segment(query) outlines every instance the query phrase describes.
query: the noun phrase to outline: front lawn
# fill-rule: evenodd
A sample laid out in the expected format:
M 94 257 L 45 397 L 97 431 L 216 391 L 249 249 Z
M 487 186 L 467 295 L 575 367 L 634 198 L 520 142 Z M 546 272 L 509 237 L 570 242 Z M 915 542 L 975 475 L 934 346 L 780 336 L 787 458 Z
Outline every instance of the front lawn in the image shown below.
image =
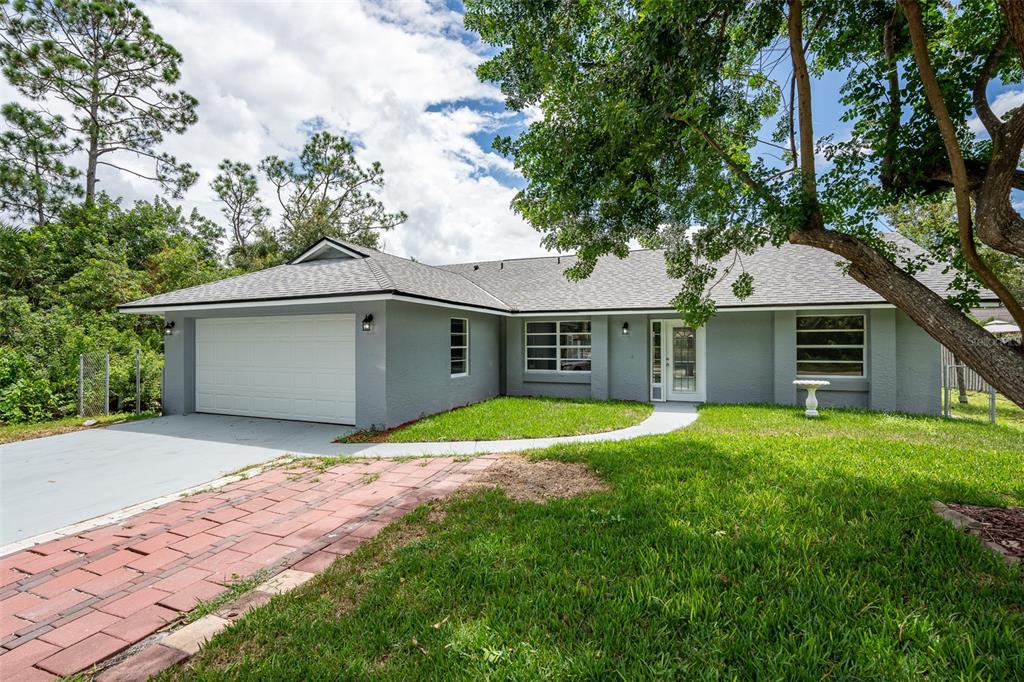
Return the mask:
M 643 421 L 651 414 L 653 407 L 647 403 L 616 401 L 575 400 L 524 397 L 499 397 L 431 416 L 387 432 L 360 432 L 346 438 L 342 442 L 404 442 L 494 440 L 565 436 L 610 431 L 628 427 Z
M 1024 504 L 1024 431 L 975 423 L 829 410 L 820 421 L 805 420 L 796 407 L 706 407 L 696 425 L 678 433 L 635 440 L 556 447 L 536 456 L 587 463 L 612 486 L 609 492 L 539 504 L 513 502 L 492 490 L 445 502 L 446 517 L 431 521 L 422 510 L 330 568 L 325 575 L 253 612 L 216 638 L 188 667 L 173 670 L 165 677 L 187 679 L 708 679 L 1014 679 L 1024 670 L 1024 581 L 1019 570 L 929 511 L 930 500 L 995 505 Z M 417 523 L 427 529 L 416 542 L 394 551 L 395 536 Z
M 151 418 L 157 416 L 156 412 L 147 412 L 137 415 L 133 413 L 117 413 L 92 417 L 73 416 L 42 422 L 23 424 L 0 424 L 0 444 L 49 436 L 101 426 L 119 422 Z M 84 421 L 94 419 L 97 423 L 89 427 L 83 425 Z

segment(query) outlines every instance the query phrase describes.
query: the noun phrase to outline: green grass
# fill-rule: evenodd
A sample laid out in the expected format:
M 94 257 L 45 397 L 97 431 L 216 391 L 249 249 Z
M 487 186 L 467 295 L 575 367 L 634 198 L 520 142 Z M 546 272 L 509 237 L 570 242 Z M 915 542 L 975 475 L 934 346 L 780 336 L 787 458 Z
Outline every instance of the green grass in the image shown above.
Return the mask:
M 148 411 L 137 415 L 133 413 L 117 413 L 85 418 L 77 416 L 72 416 L 49 421 L 26 424 L 8 424 L 0 425 L 0 444 L 48 436 L 88 428 L 81 425 L 88 419 L 95 419 L 98 426 L 107 425 L 117 422 L 151 418 L 159 415 L 155 412 Z
M 952 415 L 959 418 L 988 422 L 989 416 L 989 394 L 982 392 L 968 392 L 968 405 L 960 404 L 955 390 L 952 394 Z M 996 399 L 996 423 L 1013 427 L 1024 430 L 1024 410 L 1001 395 L 997 394 Z
M 823 420 L 806 420 L 795 407 L 712 406 L 686 431 L 616 443 L 578 444 L 549 449 L 541 456 L 587 463 L 614 487 L 607 493 L 540 504 L 512 502 L 494 490 L 450 500 L 445 520 L 427 524 L 429 533 L 382 561 L 390 536 L 409 524 L 426 524 L 422 510 L 306 585 L 253 612 L 213 640 L 187 668 L 174 669 L 164 679 L 643 679 L 1017 679 L 1024 668 L 1024 581 L 1019 570 L 929 511 L 930 499 L 993 505 L 1024 504 L 1024 434 L 1010 427 L 831 410 Z
M 614 401 L 576 400 L 521 397 L 499 397 L 425 418 L 388 432 L 361 432 L 348 437 L 343 442 L 364 442 L 368 440 L 385 442 L 456 441 L 510 439 L 567 436 L 616 430 L 637 424 L 649 416 L 653 408 L 649 403 Z

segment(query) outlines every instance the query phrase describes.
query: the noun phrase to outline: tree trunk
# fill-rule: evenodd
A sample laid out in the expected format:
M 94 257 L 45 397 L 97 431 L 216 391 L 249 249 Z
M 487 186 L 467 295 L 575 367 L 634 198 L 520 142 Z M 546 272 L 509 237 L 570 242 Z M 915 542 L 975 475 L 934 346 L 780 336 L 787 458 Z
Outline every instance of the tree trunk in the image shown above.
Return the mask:
M 92 129 L 90 136 L 86 175 L 86 193 L 85 198 L 87 206 L 93 204 L 95 198 L 96 190 L 98 159 L 98 131 Z
M 43 186 L 43 176 L 41 170 L 41 165 L 38 154 L 33 154 L 33 161 L 35 172 L 34 178 L 36 183 L 35 194 L 35 204 L 34 208 L 36 213 L 37 225 L 41 228 L 45 223 L 45 189 Z
M 954 307 L 942 297 L 885 258 L 869 245 L 850 235 L 829 230 L 800 230 L 790 233 L 789 242 L 824 249 L 843 257 L 851 263 L 849 274 L 857 281 L 871 289 L 904 312 L 930 335 L 975 371 L 994 388 L 1019 406 L 1024 407 L 1024 353 L 1003 343 Z

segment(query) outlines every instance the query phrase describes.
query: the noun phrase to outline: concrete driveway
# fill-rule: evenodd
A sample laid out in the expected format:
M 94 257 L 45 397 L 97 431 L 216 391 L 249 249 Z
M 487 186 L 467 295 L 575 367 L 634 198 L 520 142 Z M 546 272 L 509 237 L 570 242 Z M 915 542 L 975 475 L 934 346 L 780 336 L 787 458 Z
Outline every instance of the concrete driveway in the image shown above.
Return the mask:
M 0 545 L 4 545 L 198 485 L 244 467 L 277 458 L 286 453 L 305 455 L 333 455 L 341 450 L 332 440 L 353 431 L 351 427 L 255 418 L 194 414 L 185 416 L 170 416 L 13 443 L 0 446 Z

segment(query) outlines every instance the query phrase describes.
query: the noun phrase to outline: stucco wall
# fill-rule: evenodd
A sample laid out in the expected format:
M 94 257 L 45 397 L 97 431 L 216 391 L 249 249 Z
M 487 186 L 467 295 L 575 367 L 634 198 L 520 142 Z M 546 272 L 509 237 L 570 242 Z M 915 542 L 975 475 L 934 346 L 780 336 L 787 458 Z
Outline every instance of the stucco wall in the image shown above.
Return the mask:
M 709 402 L 726 403 L 770 403 L 774 397 L 773 341 L 775 332 L 772 312 L 719 312 L 708 322 L 706 330 L 707 388 L 707 398 Z
M 649 401 L 649 329 L 647 315 L 615 315 L 608 318 L 609 378 L 609 397 L 620 400 Z M 629 334 L 623 335 L 622 326 L 629 323 Z
M 387 426 L 394 426 L 423 416 L 486 399 L 499 394 L 499 320 L 498 316 L 389 300 L 387 304 Z M 450 321 L 452 317 L 467 318 L 470 326 L 469 376 L 452 377 L 450 373 Z M 361 397 L 357 393 L 357 404 Z
M 195 386 L 194 381 L 195 351 L 195 329 L 194 320 L 181 314 L 170 314 L 165 317 L 165 322 L 174 322 L 173 334 L 164 336 L 164 363 L 161 406 L 163 414 L 174 415 L 187 414 L 194 411 Z
M 895 311 L 896 346 L 895 350 L 897 377 L 895 392 L 897 409 L 904 411 L 937 415 L 941 410 L 941 372 L 940 345 L 905 314 L 899 311 Z

